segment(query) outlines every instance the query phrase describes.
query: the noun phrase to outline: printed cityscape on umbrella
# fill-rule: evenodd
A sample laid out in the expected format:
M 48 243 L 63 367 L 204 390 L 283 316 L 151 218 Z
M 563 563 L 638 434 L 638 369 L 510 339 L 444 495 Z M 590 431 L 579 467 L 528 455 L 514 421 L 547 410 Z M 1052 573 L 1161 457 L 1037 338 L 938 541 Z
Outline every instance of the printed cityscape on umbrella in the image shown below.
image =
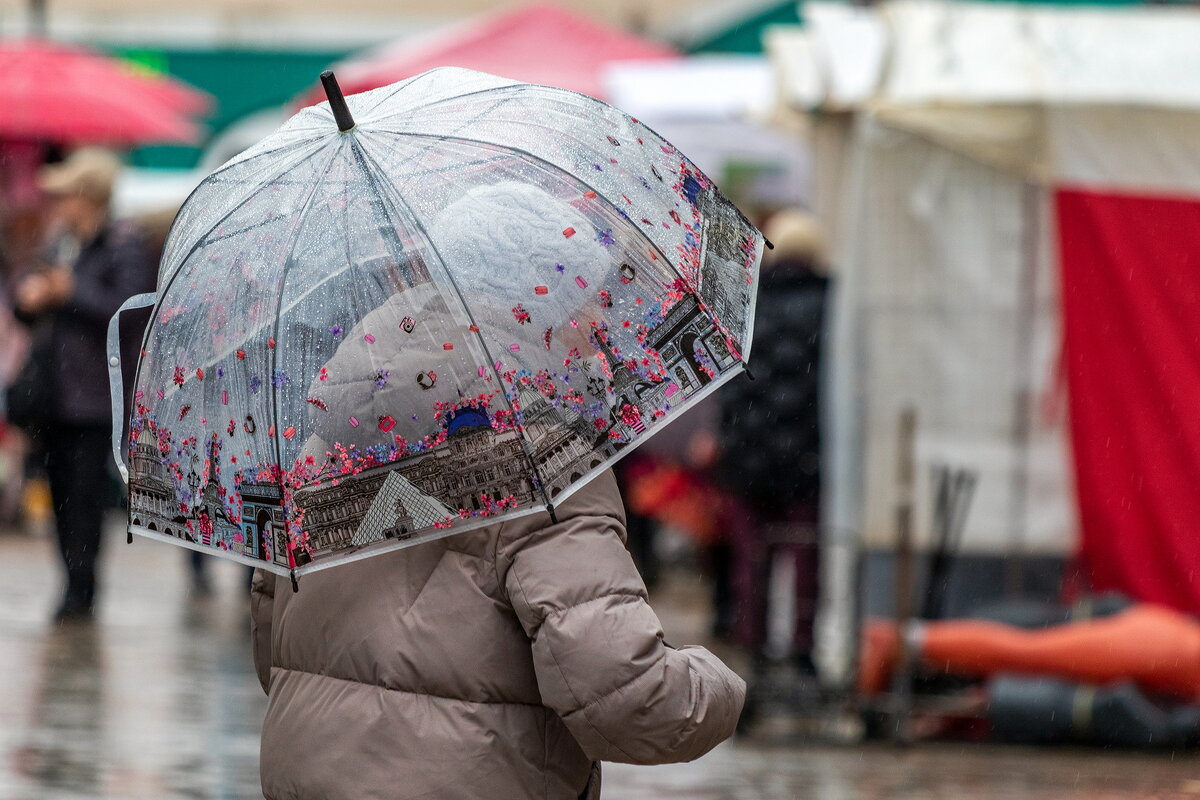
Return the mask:
M 210 176 L 179 213 L 163 258 L 157 304 L 139 364 L 130 437 L 130 520 L 132 532 L 171 538 L 280 571 L 303 571 L 552 507 L 693 401 L 738 373 L 747 354 L 762 237 L 685 157 L 638 121 L 584 95 L 443 68 L 393 86 L 348 98 L 356 126 L 340 135 L 326 106 L 307 109 L 270 137 Z

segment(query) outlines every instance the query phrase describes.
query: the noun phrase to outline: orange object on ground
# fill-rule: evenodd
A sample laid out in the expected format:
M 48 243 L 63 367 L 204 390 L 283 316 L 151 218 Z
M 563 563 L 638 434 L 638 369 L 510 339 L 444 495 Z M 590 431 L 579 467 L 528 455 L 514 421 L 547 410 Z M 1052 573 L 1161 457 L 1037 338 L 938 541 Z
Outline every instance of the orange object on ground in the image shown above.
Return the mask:
M 1200 621 L 1162 606 L 1140 604 L 1116 615 L 1037 630 L 1026 630 L 992 622 L 972 620 L 921 623 L 918 652 L 923 663 L 950 673 L 982 677 L 1004 672 L 1054 676 L 1098 686 L 1128 679 L 1148 690 L 1191 700 L 1200 698 Z M 864 629 L 859 689 L 867 694 L 882 691 L 900 654 L 900 637 L 893 621 L 871 620 Z

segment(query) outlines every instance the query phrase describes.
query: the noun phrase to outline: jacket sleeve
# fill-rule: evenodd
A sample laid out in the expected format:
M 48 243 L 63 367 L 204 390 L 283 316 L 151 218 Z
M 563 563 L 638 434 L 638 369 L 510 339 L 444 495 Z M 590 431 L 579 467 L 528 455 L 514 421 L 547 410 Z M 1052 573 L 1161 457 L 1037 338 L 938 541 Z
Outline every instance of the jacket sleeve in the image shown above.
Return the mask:
M 573 510 L 571 500 L 558 510 L 558 524 L 526 525 L 514 535 L 502 530 L 497 561 L 509 599 L 532 643 L 535 670 L 543 703 L 558 713 L 590 759 L 639 764 L 689 761 L 702 755 L 732 734 L 744 701 L 746 684 L 706 649 L 698 647 L 673 648 L 664 643 L 660 622 L 648 603 L 646 589 L 626 549 L 620 497 L 610 472 L 574 496 L 582 501 Z M 616 509 L 610 515 L 594 508 Z
M 272 645 L 272 622 L 276 576 L 264 569 L 255 569 L 251 587 L 251 628 L 253 659 L 255 670 L 264 692 L 269 694 L 269 687 Z

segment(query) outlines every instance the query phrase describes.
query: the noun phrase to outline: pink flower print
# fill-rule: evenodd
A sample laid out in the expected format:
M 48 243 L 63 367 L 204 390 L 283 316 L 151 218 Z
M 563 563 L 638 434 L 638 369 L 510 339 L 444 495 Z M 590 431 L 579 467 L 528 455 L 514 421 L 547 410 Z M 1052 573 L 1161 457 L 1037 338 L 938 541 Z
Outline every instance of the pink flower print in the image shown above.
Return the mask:
M 623 422 L 631 427 L 635 427 L 639 425 L 642 417 L 640 409 L 632 404 L 626 403 L 621 407 L 620 415 Z
M 511 309 L 515 319 L 520 324 L 528 324 L 531 320 L 531 315 L 524 309 L 522 304 L 519 303 Z

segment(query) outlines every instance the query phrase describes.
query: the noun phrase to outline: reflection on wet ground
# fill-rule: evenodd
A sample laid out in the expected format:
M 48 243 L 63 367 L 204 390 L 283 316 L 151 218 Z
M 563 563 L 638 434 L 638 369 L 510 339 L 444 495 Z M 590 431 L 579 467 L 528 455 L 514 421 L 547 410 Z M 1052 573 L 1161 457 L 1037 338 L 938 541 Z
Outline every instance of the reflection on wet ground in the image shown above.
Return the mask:
M 97 622 L 54 625 L 48 621 L 55 606 L 59 578 L 50 540 L 0 534 L 0 798 L 257 798 L 258 731 L 266 701 L 254 677 L 248 649 L 248 617 L 242 567 L 212 562 L 217 591 L 210 597 L 191 596 L 183 551 L 142 540 L 128 546 L 116 530 L 106 541 L 104 598 Z
M 106 543 L 104 601 L 96 623 L 53 626 L 48 621 L 57 599 L 58 573 L 50 540 L 0 532 L 0 800 L 151 799 L 209 798 L 227 800 L 258 797 L 258 733 L 265 704 L 250 663 L 244 569 L 212 560 L 215 593 L 206 597 L 191 596 L 183 551 L 141 539 L 129 546 L 115 527 Z M 1178 756 L 924 744 L 903 752 L 885 746 L 813 748 L 736 741 L 691 764 L 651 768 L 605 765 L 603 795 L 611 800 L 698 798 L 702 800 L 883 800 L 1035 799 L 1200 798 L 1200 769 L 1191 753 Z M 678 585 L 662 593 L 657 604 L 672 639 L 694 639 L 703 628 L 702 593 Z

